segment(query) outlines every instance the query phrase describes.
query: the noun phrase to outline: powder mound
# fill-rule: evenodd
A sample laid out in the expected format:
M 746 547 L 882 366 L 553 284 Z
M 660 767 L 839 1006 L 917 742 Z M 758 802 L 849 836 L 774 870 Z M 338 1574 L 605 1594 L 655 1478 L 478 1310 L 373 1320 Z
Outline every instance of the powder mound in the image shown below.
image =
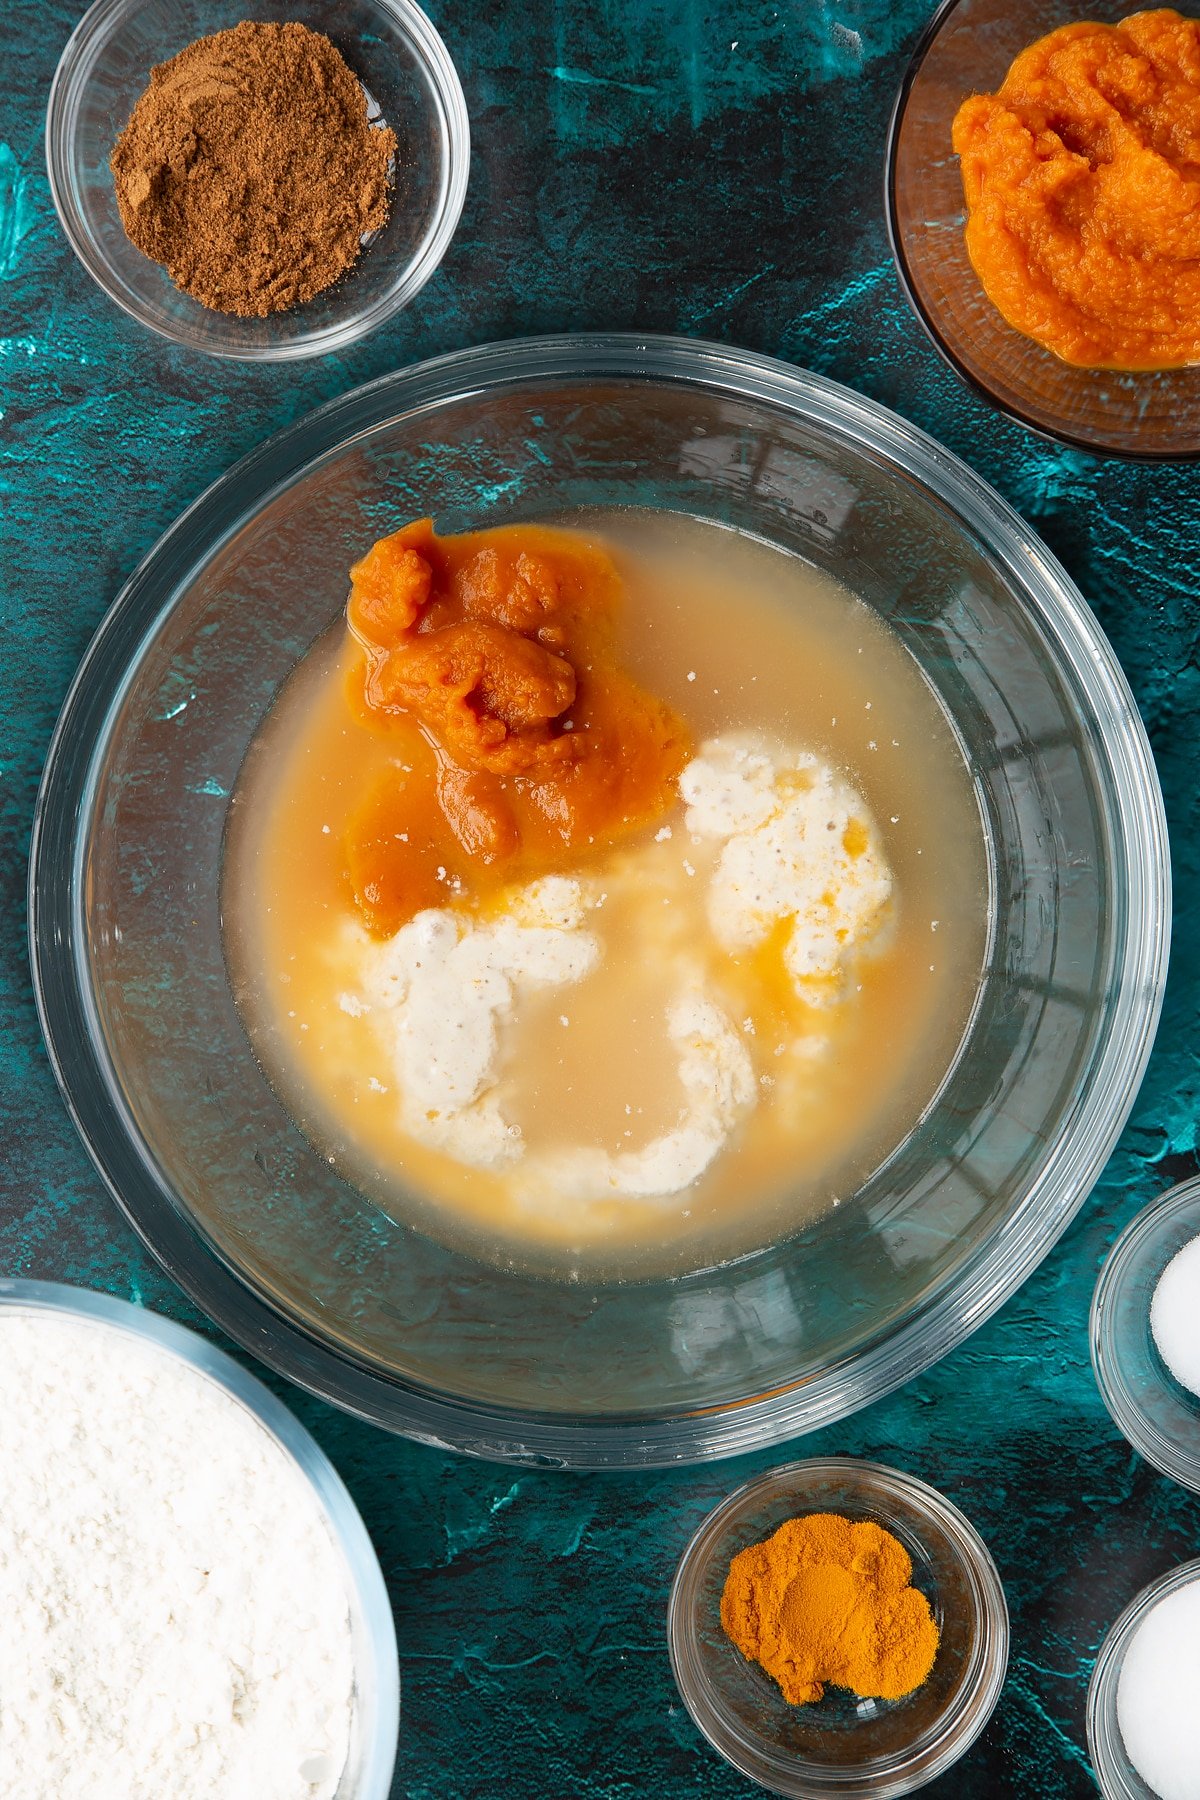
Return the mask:
M 0 1793 L 12 1800 L 333 1800 L 350 1750 L 354 1669 L 349 1606 L 340 1558 L 317 1503 L 291 1458 L 246 1409 L 213 1381 L 169 1353 L 108 1325 L 6 1308 L 0 1323 Z
M 929 1677 L 940 1638 L 926 1598 L 911 1585 L 912 1563 L 907 1551 L 895 1536 L 871 1521 L 854 1522 L 837 1514 L 812 1514 L 785 1522 L 770 1538 L 739 1553 L 731 1562 L 722 1597 L 721 1618 L 725 1632 L 749 1660 L 757 1661 L 778 1684 L 785 1699 L 794 1704 L 818 1701 L 829 1683 L 866 1698 L 899 1699 L 921 1685 Z
M 1200 1237 L 1195 1237 L 1172 1257 L 1159 1279 L 1152 1297 L 1150 1312 L 1151 1329 L 1156 1348 L 1173 1377 L 1193 1394 L 1200 1395 L 1200 1335 L 1195 1327 L 1200 1311 Z
M 1197 1729 L 1195 1697 L 1200 1676 L 1200 1583 L 1193 1580 L 1159 1600 L 1144 1618 L 1126 1650 L 1117 1688 L 1117 1717 L 1121 1738 L 1130 1761 L 1149 1789 L 1162 1800 L 1195 1800 L 1200 1791 L 1200 1733 Z
M 389 211 L 388 167 L 397 149 L 393 131 L 370 126 L 363 88 L 329 39 L 297 23 L 244 23 L 194 41 L 176 57 L 156 66 L 110 158 L 122 223 L 132 243 L 165 267 L 176 285 L 212 310 L 261 318 L 306 302 L 329 286 L 355 262 L 365 237 L 383 227 Z

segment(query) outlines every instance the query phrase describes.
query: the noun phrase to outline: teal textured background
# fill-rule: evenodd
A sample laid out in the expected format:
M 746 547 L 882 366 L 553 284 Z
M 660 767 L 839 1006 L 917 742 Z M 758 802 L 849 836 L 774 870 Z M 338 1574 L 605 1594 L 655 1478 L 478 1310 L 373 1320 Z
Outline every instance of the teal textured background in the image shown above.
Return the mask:
M 1106 1627 L 1141 1584 L 1200 1548 L 1200 1502 L 1151 1472 L 1116 1435 L 1091 1381 L 1086 1316 L 1096 1271 L 1117 1230 L 1159 1190 L 1197 1171 L 1195 1050 L 1198 628 L 1196 557 L 1200 468 L 1108 464 L 1043 444 L 990 411 L 941 367 L 898 295 L 881 213 L 883 139 L 890 102 L 926 8 L 922 0 L 742 0 L 725 7 L 696 0 L 472 0 L 430 7 L 463 76 L 476 143 L 463 225 L 440 271 L 407 313 L 342 358 L 258 370 L 182 355 L 114 310 L 75 263 L 50 206 L 41 145 L 44 106 L 56 58 L 82 8 L 56 0 L 6 0 L 0 54 L 0 525 L 4 571 L 0 649 L 0 1271 L 95 1285 L 210 1330 L 144 1253 L 95 1178 L 60 1103 L 39 1038 L 22 938 L 28 829 L 45 746 L 76 660 L 121 583 L 183 506 L 239 455 L 318 402 L 419 357 L 492 338 L 570 328 L 674 330 L 723 339 L 807 365 L 893 406 L 964 456 L 1033 522 L 1089 597 L 1127 669 L 1158 757 L 1176 853 L 1177 928 L 1166 1012 L 1148 1078 L 1117 1153 L 1075 1226 L 1016 1298 L 964 1347 L 902 1392 L 795 1449 L 872 1455 L 920 1474 L 960 1503 L 992 1547 L 1013 1609 L 1012 1663 L 1000 1710 L 971 1754 L 928 1792 L 947 1800 L 1013 1795 L 1062 1800 L 1093 1793 L 1082 1732 L 1086 1676 Z M 707 1750 L 675 1697 L 663 1641 L 666 1594 L 679 1551 L 707 1509 L 735 1483 L 790 1450 L 672 1474 L 564 1478 L 469 1464 L 385 1436 L 273 1381 L 340 1467 L 377 1545 L 395 1604 L 405 1693 L 395 1795 L 414 1800 L 727 1800 L 757 1792 Z

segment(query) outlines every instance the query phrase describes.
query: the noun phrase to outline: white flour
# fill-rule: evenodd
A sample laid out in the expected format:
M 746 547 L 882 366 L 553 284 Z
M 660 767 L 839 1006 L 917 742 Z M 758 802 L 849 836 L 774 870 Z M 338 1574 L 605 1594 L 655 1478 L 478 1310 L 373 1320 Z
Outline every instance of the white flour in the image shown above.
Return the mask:
M 347 1595 L 337 1552 L 301 1474 L 252 1416 L 199 1372 L 122 1331 L 45 1312 L 0 1309 L 0 1788 L 5 1800 L 332 1800 L 348 1753 L 353 1682 Z

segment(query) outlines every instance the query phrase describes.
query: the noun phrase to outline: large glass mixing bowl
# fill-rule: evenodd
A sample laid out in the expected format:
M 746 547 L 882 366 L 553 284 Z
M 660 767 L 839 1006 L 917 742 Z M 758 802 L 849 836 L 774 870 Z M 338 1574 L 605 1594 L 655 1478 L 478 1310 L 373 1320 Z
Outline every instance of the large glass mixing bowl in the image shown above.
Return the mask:
M 35 824 L 31 877 L 32 957 L 44 1028 L 61 1085 L 97 1166 L 139 1233 L 200 1306 L 266 1363 L 344 1407 L 423 1440 L 512 1461 L 583 1466 L 671 1463 L 745 1451 L 845 1415 L 918 1373 L 982 1322 L 1031 1271 L 1083 1201 L 1112 1148 L 1138 1087 L 1159 1010 L 1169 927 L 1169 863 L 1161 799 L 1145 734 L 1115 657 L 1077 591 L 1035 536 L 972 472 L 904 422 L 847 390 L 761 357 L 683 340 L 564 336 L 468 351 L 389 376 L 327 406 L 245 459 L 184 514 L 129 582 L 87 652 L 51 747 Z M 217 886 L 228 800 L 248 745 L 291 670 L 344 604 L 348 566 L 373 537 L 431 511 L 444 531 L 626 503 L 697 514 L 762 536 L 842 578 L 899 631 L 955 723 L 969 759 L 991 842 L 994 919 L 982 989 L 960 1058 L 915 1130 L 852 1198 L 790 1238 L 734 1263 L 670 1280 L 593 1284 L 506 1272 L 398 1222 L 340 1178 L 284 1111 L 255 1061 L 226 977 Z

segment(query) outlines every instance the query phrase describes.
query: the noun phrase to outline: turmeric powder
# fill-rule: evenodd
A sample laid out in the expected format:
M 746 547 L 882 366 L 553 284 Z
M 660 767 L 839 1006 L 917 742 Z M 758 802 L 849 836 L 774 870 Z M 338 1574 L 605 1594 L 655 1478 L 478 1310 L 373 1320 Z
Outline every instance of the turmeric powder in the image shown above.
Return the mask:
M 792 1704 L 819 1701 L 827 1683 L 846 1688 L 860 1697 L 898 1699 L 920 1686 L 930 1674 L 938 1647 L 938 1631 L 925 1596 L 911 1585 L 912 1561 L 897 1537 L 871 1521 L 853 1522 L 837 1514 L 813 1514 L 787 1521 L 769 1538 L 740 1552 L 732 1561 L 722 1595 L 721 1620 L 726 1633 L 747 1659 L 759 1662 Z

